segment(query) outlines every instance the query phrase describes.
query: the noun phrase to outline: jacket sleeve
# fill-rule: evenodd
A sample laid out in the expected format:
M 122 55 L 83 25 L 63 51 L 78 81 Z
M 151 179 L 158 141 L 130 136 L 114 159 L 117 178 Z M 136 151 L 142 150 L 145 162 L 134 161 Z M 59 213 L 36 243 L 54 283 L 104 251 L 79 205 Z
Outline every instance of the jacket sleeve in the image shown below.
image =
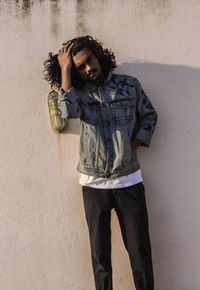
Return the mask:
M 139 81 L 136 78 L 134 81 L 134 87 L 136 91 L 137 97 L 136 105 L 137 123 L 137 130 L 135 134 L 134 138 L 138 139 L 143 142 L 142 143 L 143 146 L 149 147 L 152 136 L 153 133 L 157 122 L 157 113 L 143 90 L 141 85 Z
M 61 117 L 61 118 L 65 119 L 70 118 L 79 118 L 81 117 L 81 113 L 80 100 L 78 93 L 72 86 L 68 91 L 65 92 L 62 88 L 59 89 L 58 94 L 58 112 Z

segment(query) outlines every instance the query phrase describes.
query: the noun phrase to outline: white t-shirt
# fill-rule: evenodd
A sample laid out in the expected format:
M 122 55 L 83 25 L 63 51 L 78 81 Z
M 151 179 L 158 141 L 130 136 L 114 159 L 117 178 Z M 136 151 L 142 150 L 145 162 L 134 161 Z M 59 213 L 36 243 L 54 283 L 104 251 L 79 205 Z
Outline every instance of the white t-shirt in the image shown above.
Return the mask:
M 93 187 L 91 188 L 110 189 L 121 188 L 130 186 L 134 185 L 143 181 L 143 179 L 141 173 L 141 169 L 140 169 L 135 172 L 126 176 L 124 176 L 112 179 L 110 178 L 104 178 L 98 177 L 82 174 L 79 180 L 79 183 L 84 186 Z

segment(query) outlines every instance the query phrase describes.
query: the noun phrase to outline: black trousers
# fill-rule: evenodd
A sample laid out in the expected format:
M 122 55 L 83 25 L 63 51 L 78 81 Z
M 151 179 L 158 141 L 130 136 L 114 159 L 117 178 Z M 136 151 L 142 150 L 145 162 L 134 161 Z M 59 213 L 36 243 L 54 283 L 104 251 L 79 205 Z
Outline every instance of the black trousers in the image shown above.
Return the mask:
M 139 183 L 135 185 L 128 187 L 116 189 L 97 189 L 83 186 L 83 196 L 86 218 L 88 226 L 90 238 L 91 252 L 92 262 L 95 282 L 96 290 L 112 290 L 112 277 L 111 254 L 111 231 L 110 227 L 111 209 L 114 208 L 117 214 L 119 221 L 123 238 L 124 244 L 128 252 L 132 269 L 136 290 L 154 290 L 154 283 L 152 261 L 148 225 L 148 217 L 147 213 L 144 189 L 143 183 Z

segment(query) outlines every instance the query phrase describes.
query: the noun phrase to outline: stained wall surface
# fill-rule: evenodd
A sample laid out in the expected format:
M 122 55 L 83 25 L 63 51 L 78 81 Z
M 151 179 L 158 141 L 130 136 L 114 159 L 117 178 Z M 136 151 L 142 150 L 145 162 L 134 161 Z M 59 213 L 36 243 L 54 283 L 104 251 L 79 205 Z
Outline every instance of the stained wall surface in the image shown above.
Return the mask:
M 68 127 L 61 135 L 53 132 L 50 126 L 46 96 L 51 87 L 42 79 L 43 63 L 49 52 L 57 52 L 63 41 L 82 34 L 90 34 L 103 42 L 105 47 L 112 48 L 116 55 L 118 63 L 117 72 L 136 76 L 141 82 L 145 91 L 158 111 L 159 120 L 150 149 L 140 148 L 139 155 L 146 189 L 155 276 L 156 290 L 200 290 L 200 246 L 199 175 L 200 169 L 199 138 L 200 126 L 199 118 L 200 100 L 199 96 L 200 88 L 200 63 L 199 52 L 200 2 L 196 0 L 127 0 L 91 1 L 87 0 L 45 1 L 0 1 L 0 31 L 1 47 L 0 60 L 1 104 L 0 126 L 1 130 L 0 157 L 0 290 L 93 290 L 94 286 L 90 256 L 89 241 L 82 200 L 81 189 L 78 183 L 79 173 L 75 170 L 78 160 L 79 120 L 70 120 Z M 120 230 L 116 216 L 114 211 L 112 217 L 112 253 L 114 290 L 127 290 L 134 289 L 133 282 L 128 256 L 123 246 Z

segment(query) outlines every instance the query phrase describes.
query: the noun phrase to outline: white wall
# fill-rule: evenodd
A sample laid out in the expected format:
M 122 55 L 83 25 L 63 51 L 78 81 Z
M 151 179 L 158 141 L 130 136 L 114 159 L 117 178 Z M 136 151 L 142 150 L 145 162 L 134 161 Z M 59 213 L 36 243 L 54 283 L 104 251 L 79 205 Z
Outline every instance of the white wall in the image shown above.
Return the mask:
M 54 133 L 50 126 L 46 97 L 50 87 L 42 78 L 42 63 L 47 57 L 49 51 L 57 52 L 62 42 L 77 35 L 90 34 L 99 39 L 115 52 L 119 65 L 117 71 L 133 75 L 139 79 L 159 114 L 158 124 L 150 149 L 141 148 L 139 153 L 144 179 L 149 216 L 155 276 L 156 290 L 200 290 L 200 269 L 199 184 L 200 156 L 199 151 L 200 132 L 199 111 L 200 106 L 199 91 L 200 60 L 199 53 L 200 2 L 196 0 L 144 0 L 76 1 L 70 0 L 58 2 L 43 1 L 39 2 L 20 1 L 0 2 L 0 28 L 1 50 L 0 58 L 1 106 L 0 124 L 1 128 L 0 183 L 0 289 L 5 290 L 87 290 L 94 290 L 94 285 L 90 260 L 89 242 L 82 201 L 81 188 L 78 183 L 79 173 L 75 170 L 78 160 L 79 120 L 71 120 L 68 129 L 61 134 Z M 113 277 L 115 290 L 125 290 L 134 289 L 129 260 L 123 245 L 118 222 L 113 211 L 112 220 L 112 233 Z

